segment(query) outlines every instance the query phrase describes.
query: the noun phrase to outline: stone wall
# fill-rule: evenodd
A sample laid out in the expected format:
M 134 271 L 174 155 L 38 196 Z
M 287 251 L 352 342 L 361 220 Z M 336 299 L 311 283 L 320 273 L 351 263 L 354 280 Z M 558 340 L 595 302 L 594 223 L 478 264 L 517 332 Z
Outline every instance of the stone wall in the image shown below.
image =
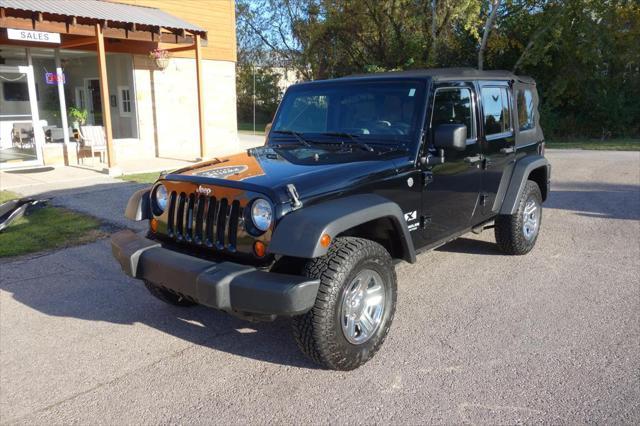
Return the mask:
M 199 147 L 199 132 L 195 60 L 185 58 L 172 58 L 168 67 L 164 70 L 158 69 L 153 61 L 142 55 L 135 55 L 134 60 L 134 70 L 135 90 L 138 112 L 140 142 L 144 147 L 143 151 L 153 156 L 191 160 L 200 156 Z M 215 156 L 239 150 L 237 133 L 235 87 L 235 63 L 225 61 L 203 60 L 203 71 L 206 136 L 206 157 Z

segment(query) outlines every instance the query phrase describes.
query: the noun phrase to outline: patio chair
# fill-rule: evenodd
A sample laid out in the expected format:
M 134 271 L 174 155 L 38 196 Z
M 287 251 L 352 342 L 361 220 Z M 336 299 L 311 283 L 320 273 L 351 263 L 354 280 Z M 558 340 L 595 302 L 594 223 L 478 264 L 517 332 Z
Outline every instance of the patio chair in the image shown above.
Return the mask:
M 100 159 L 101 163 L 105 163 L 104 159 L 106 152 L 106 138 L 103 126 L 80 126 L 80 143 L 78 146 L 78 158 L 80 158 L 80 152 L 85 151 L 90 151 L 92 159 L 92 164 L 95 164 L 95 154 L 96 152 L 100 154 Z
M 33 127 L 31 123 L 14 123 L 12 127 L 12 139 L 13 145 L 18 147 L 22 149 L 27 148 L 32 148 L 34 145 L 34 134 Z

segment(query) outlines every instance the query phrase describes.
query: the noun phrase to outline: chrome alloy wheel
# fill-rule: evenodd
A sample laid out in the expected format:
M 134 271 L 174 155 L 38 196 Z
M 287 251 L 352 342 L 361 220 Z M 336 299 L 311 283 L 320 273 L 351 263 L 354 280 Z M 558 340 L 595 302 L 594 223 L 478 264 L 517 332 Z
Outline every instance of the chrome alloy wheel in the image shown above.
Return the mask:
M 527 199 L 527 201 L 523 213 L 523 233 L 525 238 L 530 241 L 535 237 L 538 231 L 540 220 L 541 208 L 535 198 L 531 197 Z
M 343 297 L 340 316 L 343 333 L 345 337 L 350 343 L 358 345 L 367 341 L 374 335 L 381 323 L 383 317 L 385 304 L 385 285 L 380 275 L 375 271 L 368 269 L 363 269 L 357 275 L 346 288 Z

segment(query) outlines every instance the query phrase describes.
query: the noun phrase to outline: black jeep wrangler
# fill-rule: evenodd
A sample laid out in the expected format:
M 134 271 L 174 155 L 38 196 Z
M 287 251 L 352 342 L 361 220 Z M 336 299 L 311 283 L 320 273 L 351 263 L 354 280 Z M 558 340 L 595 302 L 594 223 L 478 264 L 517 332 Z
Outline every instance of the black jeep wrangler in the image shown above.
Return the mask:
M 146 238 L 127 230 L 113 235 L 112 252 L 128 275 L 142 280 L 152 294 L 165 302 L 182 306 L 203 304 L 249 320 L 271 320 L 278 316 L 292 316 L 293 334 L 302 351 L 317 362 L 331 369 L 350 370 L 362 365 L 378 351 L 390 329 L 396 305 L 397 284 L 394 262 L 416 262 L 416 253 L 439 246 L 467 232 L 493 228 L 498 246 L 505 254 L 522 255 L 533 249 L 541 226 L 542 203 L 549 193 L 550 166 L 544 156 L 544 140 L 537 108 L 538 98 L 534 80 L 504 72 L 481 72 L 462 68 L 365 75 L 299 84 L 289 87 L 275 116 L 264 146 L 225 158 L 218 158 L 161 176 L 153 186 L 132 195 L 125 212 L 133 220 L 150 220 Z

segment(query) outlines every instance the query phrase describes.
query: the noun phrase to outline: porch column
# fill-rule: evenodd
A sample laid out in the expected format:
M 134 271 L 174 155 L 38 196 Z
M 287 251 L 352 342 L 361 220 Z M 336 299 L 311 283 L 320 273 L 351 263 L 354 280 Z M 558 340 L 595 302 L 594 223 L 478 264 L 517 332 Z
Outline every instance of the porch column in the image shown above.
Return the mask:
M 204 159 L 206 155 L 206 140 L 204 108 L 203 102 L 204 100 L 203 89 L 202 64 L 201 41 L 201 36 L 197 33 L 195 36 L 195 58 L 196 62 L 197 84 L 198 105 L 199 121 L 200 147 L 200 153 L 201 159 Z
M 116 163 L 115 153 L 113 145 L 109 92 L 106 65 L 106 57 L 103 32 L 100 24 L 98 22 L 95 27 L 98 51 L 98 65 L 100 81 L 100 86 L 102 110 L 104 129 L 106 137 L 107 153 L 108 166 L 110 170 Z
M 63 78 L 65 78 L 62 67 L 61 62 L 60 53 L 60 49 L 55 49 L 56 78 L 58 91 L 60 108 L 61 116 L 61 124 L 62 128 L 65 147 L 68 151 L 68 145 L 70 141 L 69 129 L 67 116 L 66 97 L 65 99 L 64 83 Z

